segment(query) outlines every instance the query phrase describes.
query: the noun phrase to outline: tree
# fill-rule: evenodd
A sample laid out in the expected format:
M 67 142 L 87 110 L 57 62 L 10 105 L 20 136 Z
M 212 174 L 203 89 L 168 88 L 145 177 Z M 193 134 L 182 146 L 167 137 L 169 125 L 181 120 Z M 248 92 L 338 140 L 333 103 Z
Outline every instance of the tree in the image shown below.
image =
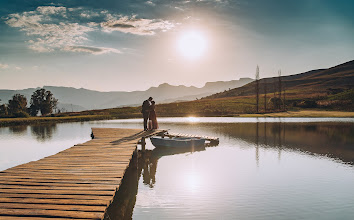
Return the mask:
M 51 91 L 47 91 L 44 89 L 38 89 L 32 94 L 30 104 L 30 113 L 32 116 L 36 116 L 38 113 L 40 111 L 42 115 L 46 115 L 52 113 L 54 108 L 56 108 L 56 107 L 58 100 L 54 98 L 53 93 L 52 95 Z
M 279 70 L 278 73 L 278 93 L 279 99 L 281 99 L 282 87 L 281 71 L 282 70 Z
M 277 97 L 271 97 L 269 100 L 269 104 L 274 108 L 272 109 L 279 110 L 280 110 L 283 104 L 282 99 L 281 99 Z
M 285 103 L 286 99 L 285 94 L 286 90 L 285 92 L 285 82 L 283 85 L 283 110 L 286 111 L 286 104 Z
M 23 95 L 19 94 L 15 94 L 12 98 L 8 103 L 8 108 L 9 114 L 14 115 L 19 113 L 22 112 L 24 113 L 27 112 L 27 98 Z
M 256 112 L 259 113 L 259 67 L 257 64 L 255 79 L 256 77 L 256 88 L 255 86 L 256 92 Z
M 267 83 L 265 78 L 264 81 L 264 112 L 267 112 Z
M 8 116 L 8 108 L 5 104 L 1 104 L 3 105 L 0 105 L 0 116 Z

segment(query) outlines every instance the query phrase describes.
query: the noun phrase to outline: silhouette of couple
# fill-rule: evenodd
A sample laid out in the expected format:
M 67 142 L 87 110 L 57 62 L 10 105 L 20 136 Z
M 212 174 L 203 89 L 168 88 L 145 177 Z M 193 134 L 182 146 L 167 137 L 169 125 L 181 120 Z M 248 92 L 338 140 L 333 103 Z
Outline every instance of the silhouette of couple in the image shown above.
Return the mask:
M 144 120 L 144 131 L 158 129 L 157 116 L 156 117 L 155 106 L 155 102 L 154 102 L 152 97 L 150 97 L 142 103 L 142 112 Z

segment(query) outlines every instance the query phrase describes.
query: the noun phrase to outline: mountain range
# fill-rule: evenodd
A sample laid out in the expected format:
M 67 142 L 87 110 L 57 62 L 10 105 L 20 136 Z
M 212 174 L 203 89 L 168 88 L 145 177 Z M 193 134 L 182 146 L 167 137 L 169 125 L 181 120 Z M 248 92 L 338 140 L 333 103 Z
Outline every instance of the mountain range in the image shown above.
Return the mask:
M 239 87 L 248 84 L 254 80 L 250 78 L 241 78 L 238 80 L 226 81 L 208 82 L 201 88 L 190 86 L 189 87 L 182 85 L 176 86 L 165 83 L 160 85 L 157 87 L 152 87 L 145 91 L 137 91 L 127 92 L 121 91 L 103 92 L 85 89 L 83 88 L 78 89 L 70 87 L 44 86 L 43 88 L 52 92 L 55 98 L 58 99 L 58 108 L 64 111 L 79 111 L 95 109 L 102 109 L 126 106 L 136 106 L 141 105 L 142 102 L 150 96 L 152 96 L 157 103 L 165 103 L 179 101 L 186 101 L 198 99 L 212 94 Z M 29 89 L 17 90 L 0 90 L 0 95 L 1 103 L 7 103 L 9 99 L 11 99 L 14 94 L 21 94 L 26 96 L 28 103 L 34 91 L 39 88 L 27 88 Z

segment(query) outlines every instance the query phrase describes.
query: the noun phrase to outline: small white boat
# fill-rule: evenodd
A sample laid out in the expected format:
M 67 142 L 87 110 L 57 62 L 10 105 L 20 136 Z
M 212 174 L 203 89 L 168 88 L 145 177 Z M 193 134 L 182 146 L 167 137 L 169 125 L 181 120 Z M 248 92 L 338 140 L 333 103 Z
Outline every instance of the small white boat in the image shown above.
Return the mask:
M 205 145 L 205 143 L 206 139 L 202 138 L 188 137 L 170 137 L 164 136 L 166 137 L 151 137 L 150 139 L 152 143 L 155 147 L 176 147 L 180 148 L 195 147 L 201 147 Z

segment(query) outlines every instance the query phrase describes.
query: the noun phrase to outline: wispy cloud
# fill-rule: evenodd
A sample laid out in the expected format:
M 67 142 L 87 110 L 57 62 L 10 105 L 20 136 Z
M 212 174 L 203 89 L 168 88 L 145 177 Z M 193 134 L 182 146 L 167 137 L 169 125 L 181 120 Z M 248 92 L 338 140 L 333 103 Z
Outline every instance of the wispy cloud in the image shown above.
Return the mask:
M 175 27 L 173 26 L 175 25 L 168 21 L 164 21 L 159 19 L 144 19 L 138 18 L 135 16 L 130 17 L 126 16 L 121 17 L 117 18 L 112 18 L 108 21 L 106 22 L 102 22 L 101 25 L 104 31 L 108 32 L 115 31 L 120 31 L 120 32 L 133 34 L 140 35 L 154 35 L 158 29 L 159 30 L 165 31 Z
M 0 62 L 0 69 L 8 69 L 9 67 L 9 65 L 7 64 L 1 64 Z
M 146 1 L 145 4 L 152 6 L 157 6 L 155 5 L 157 4 L 152 1 Z
M 61 49 L 66 46 L 80 44 L 88 39 L 86 33 L 93 31 L 94 28 L 77 23 L 70 22 L 66 19 L 68 10 L 64 7 L 47 6 L 43 7 L 39 7 L 34 11 L 20 13 L 10 14 L 5 22 L 10 26 L 20 28 L 20 30 L 25 32 L 29 36 L 34 36 L 35 38 L 28 41 L 30 45 L 29 47 L 34 50 L 40 52 L 48 52 L 57 49 Z
M 108 53 L 120 53 L 122 52 L 118 50 L 113 48 L 98 47 L 84 46 L 69 46 L 64 48 L 65 51 L 78 52 L 88 53 L 92 54 L 97 55 Z
M 116 53 L 120 53 L 118 49 L 83 45 L 89 41 L 89 33 L 96 31 L 110 32 L 115 31 L 138 35 L 154 35 L 158 31 L 165 31 L 174 27 L 173 23 L 159 19 L 151 19 L 137 18 L 137 15 L 129 16 L 125 16 L 117 14 L 112 14 L 106 10 L 98 10 L 79 8 L 68 8 L 61 6 L 39 6 L 36 10 L 11 14 L 6 18 L 5 23 L 12 27 L 18 28 L 31 38 L 27 41 L 29 44 L 29 48 L 38 52 L 49 52 L 57 50 L 76 52 L 85 52 L 93 54 Z

